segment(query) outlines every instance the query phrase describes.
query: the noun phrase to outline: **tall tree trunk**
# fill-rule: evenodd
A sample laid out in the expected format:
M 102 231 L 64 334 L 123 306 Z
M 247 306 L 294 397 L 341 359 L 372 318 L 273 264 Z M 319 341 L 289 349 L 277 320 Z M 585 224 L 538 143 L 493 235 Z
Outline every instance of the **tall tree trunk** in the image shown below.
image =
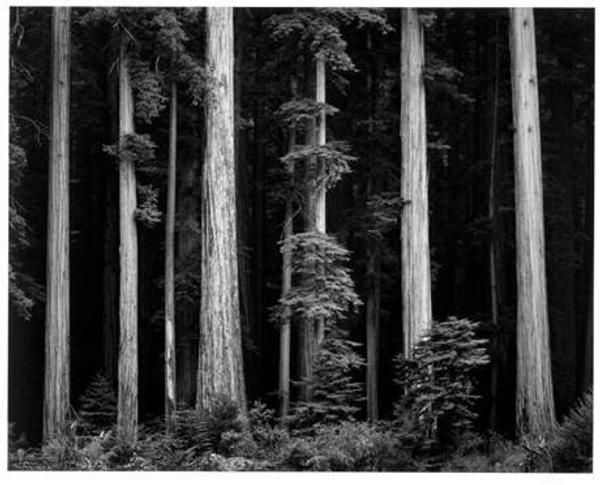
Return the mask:
M 71 9 L 65 7 L 53 8 L 52 27 L 52 91 L 49 140 L 48 211 L 46 278 L 47 287 L 46 310 L 45 353 L 43 433 L 44 441 L 48 441 L 64 432 L 70 405 L 70 363 L 69 334 L 70 330 L 69 243 L 69 164 L 70 68 L 71 33 L 70 26 Z
M 304 401 L 310 401 L 312 397 L 312 386 L 306 384 L 313 379 L 313 366 L 316 340 L 315 336 L 316 324 L 313 318 L 303 318 L 300 324 L 300 329 L 298 337 L 299 379 L 303 382 L 300 388 L 300 399 Z M 315 157 L 311 157 L 306 163 L 304 176 L 305 180 L 305 232 L 313 232 L 317 230 L 317 161 Z M 305 136 L 305 146 L 314 146 L 316 139 L 316 119 L 312 118 L 307 124 Z M 306 77 L 306 91 L 311 91 L 313 78 L 311 61 L 307 61 L 309 68 Z M 312 276 L 304 275 L 305 279 Z M 316 267 L 310 269 L 316 272 Z
M 279 358 L 279 411 L 280 417 L 284 418 L 289 414 L 290 402 L 290 365 L 291 343 L 291 312 L 288 308 L 280 327 Z M 281 294 L 283 298 L 292 289 L 292 253 L 290 249 L 284 246 L 282 253 L 282 285 Z M 285 243 L 293 234 L 293 205 L 289 196 L 286 200 L 282 239 Z M 289 154 L 293 151 L 296 144 L 296 129 L 294 125 L 290 130 L 288 149 Z M 297 99 L 297 81 L 294 75 L 290 80 L 290 86 L 293 99 Z M 294 169 L 291 167 L 290 172 L 292 178 L 294 174 Z
M 118 401 L 117 438 L 126 443 L 134 443 L 137 439 L 138 403 L 138 246 L 135 214 L 136 208 L 136 178 L 134 162 L 122 157 L 119 161 L 119 210 L 120 232 L 120 284 L 119 303 L 120 329 L 118 371 Z M 134 133 L 134 104 L 127 57 L 127 34 L 121 31 L 119 62 L 119 142 L 122 146 L 127 136 Z
M 517 265 L 517 378 L 516 403 L 517 428 L 520 435 L 542 436 L 552 430 L 555 425 L 555 415 L 552 386 L 546 293 L 541 156 L 535 37 L 533 10 L 528 8 L 510 9 L 510 46 L 512 65 L 513 114 L 514 122 L 516 239 Z
M 317 187 L 316 200 L 316 230 L 321 233 L 326 234 L 326 187 L 325 183 L 321 181 Z M 316 59 L 316 103 L 326 103 L 326 64 L 324 56 L 318 55 Z M 321 146 L 326 144 L 326 116 L 324 108 L 319 115 L 317 141 L 317 145 Z M 325 322 L 323 318 L 319 318 L 315 323 L 315 329 L 316 349 L 321 344 L 324 338 L 325 330 Z M 317 161 L 318 165 L 318 179 L 322 181 L 325 171 L 324 161 Z M 317 271 L 323 272 L 323 268 L 317 268 Z
M 489 261 L 490 273 L 490 301 L 493 331 L 493 342 L 492 347 L 494 354 L 491 360 L 490 391 L 491 402 L 489 420 L 491 429 L 495 429 L 496 413 L 498 365 L 497 361 L 498 333 L 498 298 L 497 283 L 496 218 L 496 199 L 495 195 L 496 179 L 496 169 L 498 110 L 499 94 L 499 46 L 497 37 L 498 33 L 498 22 L 496 19 L 495 24 L 494 57 L 491 120 L 490 163 L 490 171 L 488 193 L 488 216 L 490 223 Z
M 174 266 L 174 242 L 175 220 L 176 189 L 177 123 L 177 84 L 172 80 L 171 85 L 171 98 L 169 132 L 169 158 L 165 241 L 165 407 L 164 412 L 168 424 L 176 408 L 176 362 L 175 329 Z
M 192 125 L 192 135 L 193 145 L 187 156 L 179 160 L 178 167 L 179 183 L 177 193 L 177 218 L 179 222 L 177 232 L 177 250 L 178 260 L 177 265 L 179 271 L 190 271 L 190 267 L 195 268 L 195 260 L 200 234 L 198 219 L 198 209 L 199 203 L 197 195 L 200 178 L 198 174 L 201 155 L 200 122 L 194 118 Z M 199 305 L 187 298 L 183 298 L 177 301 L 176 326 L 177 358 L 177 401 L 184 407 L 193 407 L 196 392 L 198 337 L 198 323 Z
M 238 405 L 242 413 L 246 413 L 245 385 L 243 371 L 238 285 L 235 186 L 233 65 L 234 57 L 233 28 L 233 8 L 207 8 L 207 68 L 217 82 L 210 93 L 206 111 L 206 152 L 203 171 L 202 216 L 201 230 L 202 246 L 201 270 L 202 283 L 197 401 L 198 409 L 211 409 L 213 399 L 220 394 L 228 397 Z
M 402 300 L 404 337 L 404 355 L 411 357 L 414 345 L 430 330 L 432 321 L 429 240 L 428 181 L 426 149 L 426 129 L 425 94 L 423 77 L 424 57 L 423 31 L 416 9 L 409 8 L 402 10 L 401 78 L 401 109 L 400 134 L 402 143 L 401 184 L 401 196 L 403 203 L 401 223 Z
M 117 226 L 118 210 L 117 172 L 113 164 L 114 160 L 109 160 L 103 165 L 104 171 L 104 229 L 103 236 L 104 240 L 103 255 L 103 327 L 102 331 L 103 341 L 103 373 L 115 384 L 117 380 L 117 347 L 119 310 L 118 305 L 119 280 L 118 271 L 118 230 Z M 111 74 L 112 70 L 107 66 L 106 83 L 106 103 L 108 107 L 108 128 L 106 137 L 107 143 L 111 143 L 118 137 L 117 114 L 117 93 L 116 76 Z M 116 53 L 116 49 L 110 49 L 112 55 Z
M 378 378 L 379 351 L 381 282 L 380 248 L 378 240 L 368 240 L 366 249 L 367 257 L 366 282 L 367 289 L 366 294 L 366 329 L 367 363 L 366 383 L 367 391 L 367 417 L 370 421 L 379 419 Z M 367 71 L 367 91 L 369 98 L 369 118 L 367 140 L 370 166 L 375 165 L 374 152 L 373 128 L 376 100 L 373 66 L 370 62 Z M 374 186 L 374 176 L 369 173 L 366 190 L 366 202 L 378 191 Z M 367 50 L 372 54 L 372 40 L 371 31 L 367 30 Z

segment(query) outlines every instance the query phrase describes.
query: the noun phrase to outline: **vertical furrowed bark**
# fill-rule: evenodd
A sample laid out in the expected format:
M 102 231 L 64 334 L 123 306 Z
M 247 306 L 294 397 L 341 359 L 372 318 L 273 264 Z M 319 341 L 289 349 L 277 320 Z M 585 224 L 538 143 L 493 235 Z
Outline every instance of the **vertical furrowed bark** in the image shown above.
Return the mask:
M 49 142 L 49 168 L 47 249 L 46 274 L 47 281 L 45 347 L 44 400 L 43 419 L 43 437 L 46 442 L 62 434 L 65 430 L 70 404 L 70 360 L 69 337 L 70 328 L 69 267 L 69 159 L 70 77 L 70 64 L 71 36 L 70 25 L 71 9 L 66 7 L 53 8 L 52 25 L 52 87 Z
M 177 122 L 177 84 L 172 80 L 171 88 L 170 124 L 169 129 L 169 158 L 165 239 L 165 407 L 164 411 L 167 425 L 170 421 L 172 416 L 176 409 L 176 357 L 175 334 L 174 259 L 174 245 L 176 190 Z
M 238 405 L 242 413 L 246 414 L 246 404 L 242 354 L 238 286 L 235 185 L 234 132 L 234 97 L 233 74 L 234 49 L 233 36 L 233 8 L 207 8 L 207 66 L 213 77 L 214 83 L 206 107 L 206 152 L 203 171 L 202 216 L 201 232 L 202 242 L 202 284 L 197 401 L 196 406 L 200 409 L 210 409 L 219 395 L 227 397 Z
M 432 321 L 429 240 L 428 189 L 428 180 L 426 150 L 426 132 L 425 93 L 423 77 L 424 57 L 423 29 L 420 23 L 416 9 L 406 9 L 402 11 L 401 70 L 401 119 L 400 134 L 402 143 L 401 184 L 401 196 L 403 203 L 401 222 L 402 297 L 404 340 L 404 355 L 410 358 L 414 345 L 430 330 Z
M 118 399 L 117 436 L 120 441 L 131 444 L 137 440 L 138 403 L 138 246 L 135 214 L 136 208 L 136 178 L 134 162 L 122 156 L 119 161 L 119 210 L 120 232 L 120 291 L 119 306 L 120 326 L 118 372 Z M 127 34 L 122 31 L 119 58 L 119 142 L 122 147 L 126 136 L 134 133 L 134 106 L 131 82 L 128 69 L 127 50 Z
M 544 238 L 541 153 L 535 38 L 533 10 L 528 8 L 510 9 L 509 35 L 512 67 L 513 116 L 514 120 L 515 190 L 517 274 L 517 378 L 516 403 L 517 431 L 521 435 L 543 436 L 555 427 L 555 415 L 552 386 L 546 291 L 546 280 Z
M 318 165 L 318 177 L 320 181 L 317 187 L 316 200 L 316 230 L 321 233 L 326 234 L 326 186 L 323 180 L 325 169 L 323 161 L 317 161 Z M 317 103 L 326 103 L 326 62 L 322 55 L 316 56 L 316 96 L 315 98 Z M 318 126 L 317 145 L 321 146 L 326 144 L 326 116 L 324 108 L 319 115 Z M 318 348 L 324 339 L 325 331 L 325 322 L 323 318 L 319 318 L 315 323 L 315 347 Z M 323 273 L 323 268 L 317 268 L 317 271 Z

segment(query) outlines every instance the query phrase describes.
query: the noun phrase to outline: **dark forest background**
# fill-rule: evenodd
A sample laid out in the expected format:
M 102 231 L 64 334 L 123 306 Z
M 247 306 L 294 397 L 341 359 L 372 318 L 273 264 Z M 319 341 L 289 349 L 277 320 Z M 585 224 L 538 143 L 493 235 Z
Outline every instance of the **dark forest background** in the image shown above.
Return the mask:
M 479 425 L 512 436 L 514 428 L 516 294 L 511 95 L 507 12 L 500 9 L 435 9 L 432 25 L 425 30 L 431 252 L 434 318 L 463 317 L 482 322 L 477 335 L 488 340 L 492 363 L 477 375 Z M 586 351 L 588 322 L 592 311 L 594 148 L 594 10 L 568 9 L 535 10 L 542 144 L 548 301 L 554 395 L 559 420 L 584 392 L 591 355 Z M 287 151 L 286 131 L 276 110 L 289 98 L 288 73 L 293 50 L 273 40 L 267 20 L 284 9 L 236 8 L 235 13 L 237 162 L 241 309 L 248 402 L 258 399 L 276 408 L 278 331 L 268 318 L 280 295 L 283 202 L 277 195 L 280 159 Z M 72 26 L 71 185 L 71 372 L 73 404 L 110 359 L 105 350 L 118 321 L 117 291 L 107 281 L 117 273 L 117 232 L 114 224 L 115 166 L 102 147 L 115 142 L 115 47 L 109 25 L 80 21 L 89 9 L 74 9 Z M 9 421 L 32 442 L 41 440 L 43 388 L 45 253 L 49 100 L 50 8 L 11 8 L 11 142 L 24 151 L 21 165 L 11 165 L 11 210 L 20 216 L 10 231 L 11 296 L 9 314 Z M 358 161 L 328 197 L 327 228 L 351 251 L 350 266 L 358 294 L 364 301 L 369 223 L 375 209 L 365 196 L 367 181 L 376 180 L 381 194 L 399 193 L 399 9 L 385 9 L 390 32 L 371 30 L 372 46 L 367 49 L 366 30 L 343 24 L 340 31 L 356 69 L 328 77 L 327 101 L 340 111 L 328 121 L 328 137 L 347 140 Z M 163 414 L 163 320 L 164 220 L 139 230 L 139 410 L 141 422 Z M 177 253 L 194 254 L 197 249 L 199 178 L 203 149 L 203 111 L 184 93 L 179 101 Z M 397 391 L 393 384 L 392 359 L 402 349 L 399 225 L 393 218 L 382 231 L 380 400 L 382 417 L 390 414 Z M 178 401 L 191 406 L 195 383 L 199 279 L 197 258 L 177 258 Z M 158 188 L 157 209 L 164 211 L 168 128 L 166 116 L 138 128 L 156 143 L 156 163 L 141 176 Z M 488 213 L 492 107 L 496 95 L 498 110 L 496 166 L 497 212 L 492 226 Z M 499 325 L 491 325 L 488 250 L 492 227 L 498 246 Z M 366 73 L 371 65 L 377 94 L 374 163 L 365 163 L 370 146 L 365 121 L 369 113 Z M 352 341 L 365 343 L 364 305 L 346 324 Z M 202 52 L 204 37 L 201 18 L 190 32 L 189 49 Z M 498 370 L 495 400 L 490 383 L 492 365 Z M 496 418 L 489 419 L 494 399 Z M 107 372 L 114 379 L 116 366 Z

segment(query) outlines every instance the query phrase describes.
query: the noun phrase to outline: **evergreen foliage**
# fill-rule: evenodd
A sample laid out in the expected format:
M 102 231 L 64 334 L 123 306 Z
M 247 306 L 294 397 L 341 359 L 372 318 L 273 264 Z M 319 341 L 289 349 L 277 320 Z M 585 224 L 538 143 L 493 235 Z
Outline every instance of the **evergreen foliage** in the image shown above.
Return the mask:
M 479 324 L 465 319 L 451 318 L 443 322 L 435 322 L 429 335 L 424 337 L 414 348 L 413 357 L 409 359 L 401 355 L 396 357 L 397 375 L 396 382 L 401 388 L 400 397 L 396 405 L 395 414 L 398 422 L 408 419 L 416 418 L 423 445 L 427 448 L 438 445 L 451 446 L 459 435 L 472 428 L 474 421 L 477 417 L 474 406 L 479 397 L 474 392 L 473 371 L 489 362 L 486 347 L 487 340 L 475 338 L 475 331 Z
M 336 322 L 346 317 L 350 311 L 356 309 L 361 303 L 354 290 L 354 284 L 350 276 L 350 272 L 345 265 L 349 258 L 349 252 L 340 245 L 333 236 L 317 232 L 306 232 L 293 235 L 282 243 L 282 249 L 292 251 L 292 271 L 294 282 L 290 291 L 280 299 L 272 315 L 272 319 L 276 322 L 281 322 L 289 310 L 292 315 L 305 320 L 324 319 L 327 328 L 331 328 Z
M 564 473 L 583 472 L 592 472 L 593 450 L 593 394 L 590 389 L 582 398 L 576 407 L 572 409 L 564 421 L 559 427 L 549 447 L 549 454 L 551 459 L 552 471 Z
M 364 359 L 358 354 L 357 350 L 360 344 L 348 340 L 343 331 L 335 330 L 328 334 L 319 349 L 314 366 L 314 377 L 306 382 L 313 390 L 313 397 L 311 401 L 305 402 L 301 401 L 294 404 L 290 424 L 296 428 L 307 428 L 317 423 L 335 423 L 344 420 L 354 420 L 361 410 L 361 406 L 364 401 L 364 385 L 357 380 L 358 373 L 365 365 Z
M 82 420 L 80 426 L 84 434 L 92 434 L 112 428 L 116 421 L 116 396 L 110 380 L 101 374 L 96 374 L 91 380 L 84 392 L 79 398 L 79 407 L 78 414 Z

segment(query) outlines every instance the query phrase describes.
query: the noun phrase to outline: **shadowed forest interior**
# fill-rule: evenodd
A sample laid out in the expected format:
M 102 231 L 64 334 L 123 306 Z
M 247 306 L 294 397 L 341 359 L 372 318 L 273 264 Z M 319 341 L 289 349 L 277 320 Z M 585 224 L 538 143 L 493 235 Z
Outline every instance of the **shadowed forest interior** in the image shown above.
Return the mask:
M 575 450 L 563 431 L 588 411 L 590 441 L 593 351 L 594 71 L 594 10 L 588 9 L 164 8 L 10 8 L 10 82 L 9 415 L 12 449 L 34 449 L 65 434 L 70 421 L 86 436 L 112 428 L 118 443 L 146 447 L 149 469 L 430 470 L 474 471 L 459 459 L 472 452 L 491 457 L 496 442 L 509 443 L 520 464 L 487 457 L 476 471 L 523 471 L 590 471 L 591 456 L 569 461 L 551 448 L 551 465 L 541 460 L 544 435 Z M 179 437 L 180 429 L 204 429 L 240 413 L 233 430 L 212 434 L 212 459 L 187 442 L 185 456 L 156 458 L 147 451 L 155 433 Z M 342 464 L 313 450 L 334 450 L 342 442 L 369 435 L 373 463 L 363 466 L 351 450 Z M 135 466 L 121 455 L 90 467 Z M 243 455 L 244 465 L 226 461 Z

